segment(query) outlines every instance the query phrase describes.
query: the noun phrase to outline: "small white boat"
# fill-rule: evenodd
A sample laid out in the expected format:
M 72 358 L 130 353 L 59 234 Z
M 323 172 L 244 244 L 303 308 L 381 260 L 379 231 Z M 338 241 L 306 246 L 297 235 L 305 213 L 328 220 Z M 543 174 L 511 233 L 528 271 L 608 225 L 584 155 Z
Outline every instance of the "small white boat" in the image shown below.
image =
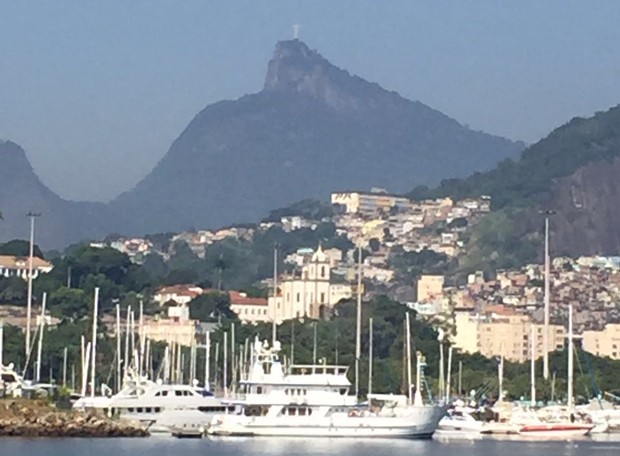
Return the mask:
M 470 413 L 474 411 L 473 409 L 465 410 L 453 409 L 448 411 L 446 415 L 440 420 L 436 433 L 441 436 L 452 437 L 470 437 L 479 436 L 483 428 L 484 423 L 475 419 Z

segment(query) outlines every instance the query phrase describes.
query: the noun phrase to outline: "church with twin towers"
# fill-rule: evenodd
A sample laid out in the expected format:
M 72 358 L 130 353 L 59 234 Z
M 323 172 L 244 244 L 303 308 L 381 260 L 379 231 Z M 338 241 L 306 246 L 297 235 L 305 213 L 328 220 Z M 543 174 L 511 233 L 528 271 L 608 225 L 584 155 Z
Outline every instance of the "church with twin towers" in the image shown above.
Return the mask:
M 277 287 L 277 296 L 268 298 L 268 315 L 271 320 L 280 323 L 286 320 L 307 318 L 314 319 L 321 318 L 329 313 L 337 303 L 352 296 L 352 285 L 341 283 L 334 283 L 331 278 L 331 264 L 330 259 L 320 244 L 316 250 L 309 256 L 302 266 L 300 271 L 279 277 Z

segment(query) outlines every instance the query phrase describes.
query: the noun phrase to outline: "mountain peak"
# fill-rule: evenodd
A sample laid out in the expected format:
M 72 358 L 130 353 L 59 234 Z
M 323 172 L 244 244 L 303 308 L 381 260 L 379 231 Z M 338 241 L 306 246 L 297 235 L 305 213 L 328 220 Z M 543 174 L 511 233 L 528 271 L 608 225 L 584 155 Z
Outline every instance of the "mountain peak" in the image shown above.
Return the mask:
M 298 39 L 277 42 L 272 59 L 269 63 L 264 86 L 264 91 L 276 91 L 302 95 L 324 103 L 333 109 L 355 111 L 361 108 L 376 105 L 372 101 L 393 99 L 394 93 L 384 90 L 377 84 L 369 82 L 335 66 L 316 51 L 311 49 L 303 42 Z
M 7 179 L 12 175 L 18 175 L 24 173 L 33 173 L 32 167 L 27 158 L 25 151 L 17 144 L 11 141 L 6 141 L 0 140 L 0 176 Z
M 317 52 L 312 50 L 303 42 L 297 39 L 277 42 L 273 57 L 269 63 L 264 88 L 267 90 L 286 90 L 299 91 L 306 85 L 313 74 L 323 65 L 331 65 Z

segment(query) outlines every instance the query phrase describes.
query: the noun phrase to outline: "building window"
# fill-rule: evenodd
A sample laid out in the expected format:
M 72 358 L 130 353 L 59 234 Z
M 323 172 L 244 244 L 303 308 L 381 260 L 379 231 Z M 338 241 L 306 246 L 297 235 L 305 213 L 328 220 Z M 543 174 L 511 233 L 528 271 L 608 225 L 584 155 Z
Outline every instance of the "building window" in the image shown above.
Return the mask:
M 325 266 L 322 266 L 321 269 L 321 278 L 325 278 Z
M 299 303 L 300 301 L 300 295 L 299 291 L 296 295 L 296 302 Z
M 325 303 L 325 293 L 323 292 L 321 292 L 320 299 L 321 297 L 320 301 L 321 303 Z

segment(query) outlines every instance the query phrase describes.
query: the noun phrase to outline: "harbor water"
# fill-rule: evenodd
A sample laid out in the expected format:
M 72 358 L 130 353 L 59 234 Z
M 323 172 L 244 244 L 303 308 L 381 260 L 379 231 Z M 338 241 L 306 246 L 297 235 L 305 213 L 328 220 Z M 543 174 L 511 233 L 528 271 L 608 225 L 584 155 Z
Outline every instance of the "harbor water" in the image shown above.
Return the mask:
M 595 455 L 599 456 L 616 455 L 620 452 L 620 438 L 611 435 L 603 438 L 566 441 L 527 442 L 511 440 L 429 440 L 423 441 L 401 440 L 293 439 L 248 438 L 187 440 L 170 438 L 100 439 L 34 439 L 6 438 L 0 439 L 0 455 L 93 456 L 162 456 L 166 455 L 203 456 L 213 455 L 222 456 L 285 456 L 328 455 L 349 456 L 412 456 L 493 456 L 498 455 L 559 456 L 563 455 L 578 456 Z

